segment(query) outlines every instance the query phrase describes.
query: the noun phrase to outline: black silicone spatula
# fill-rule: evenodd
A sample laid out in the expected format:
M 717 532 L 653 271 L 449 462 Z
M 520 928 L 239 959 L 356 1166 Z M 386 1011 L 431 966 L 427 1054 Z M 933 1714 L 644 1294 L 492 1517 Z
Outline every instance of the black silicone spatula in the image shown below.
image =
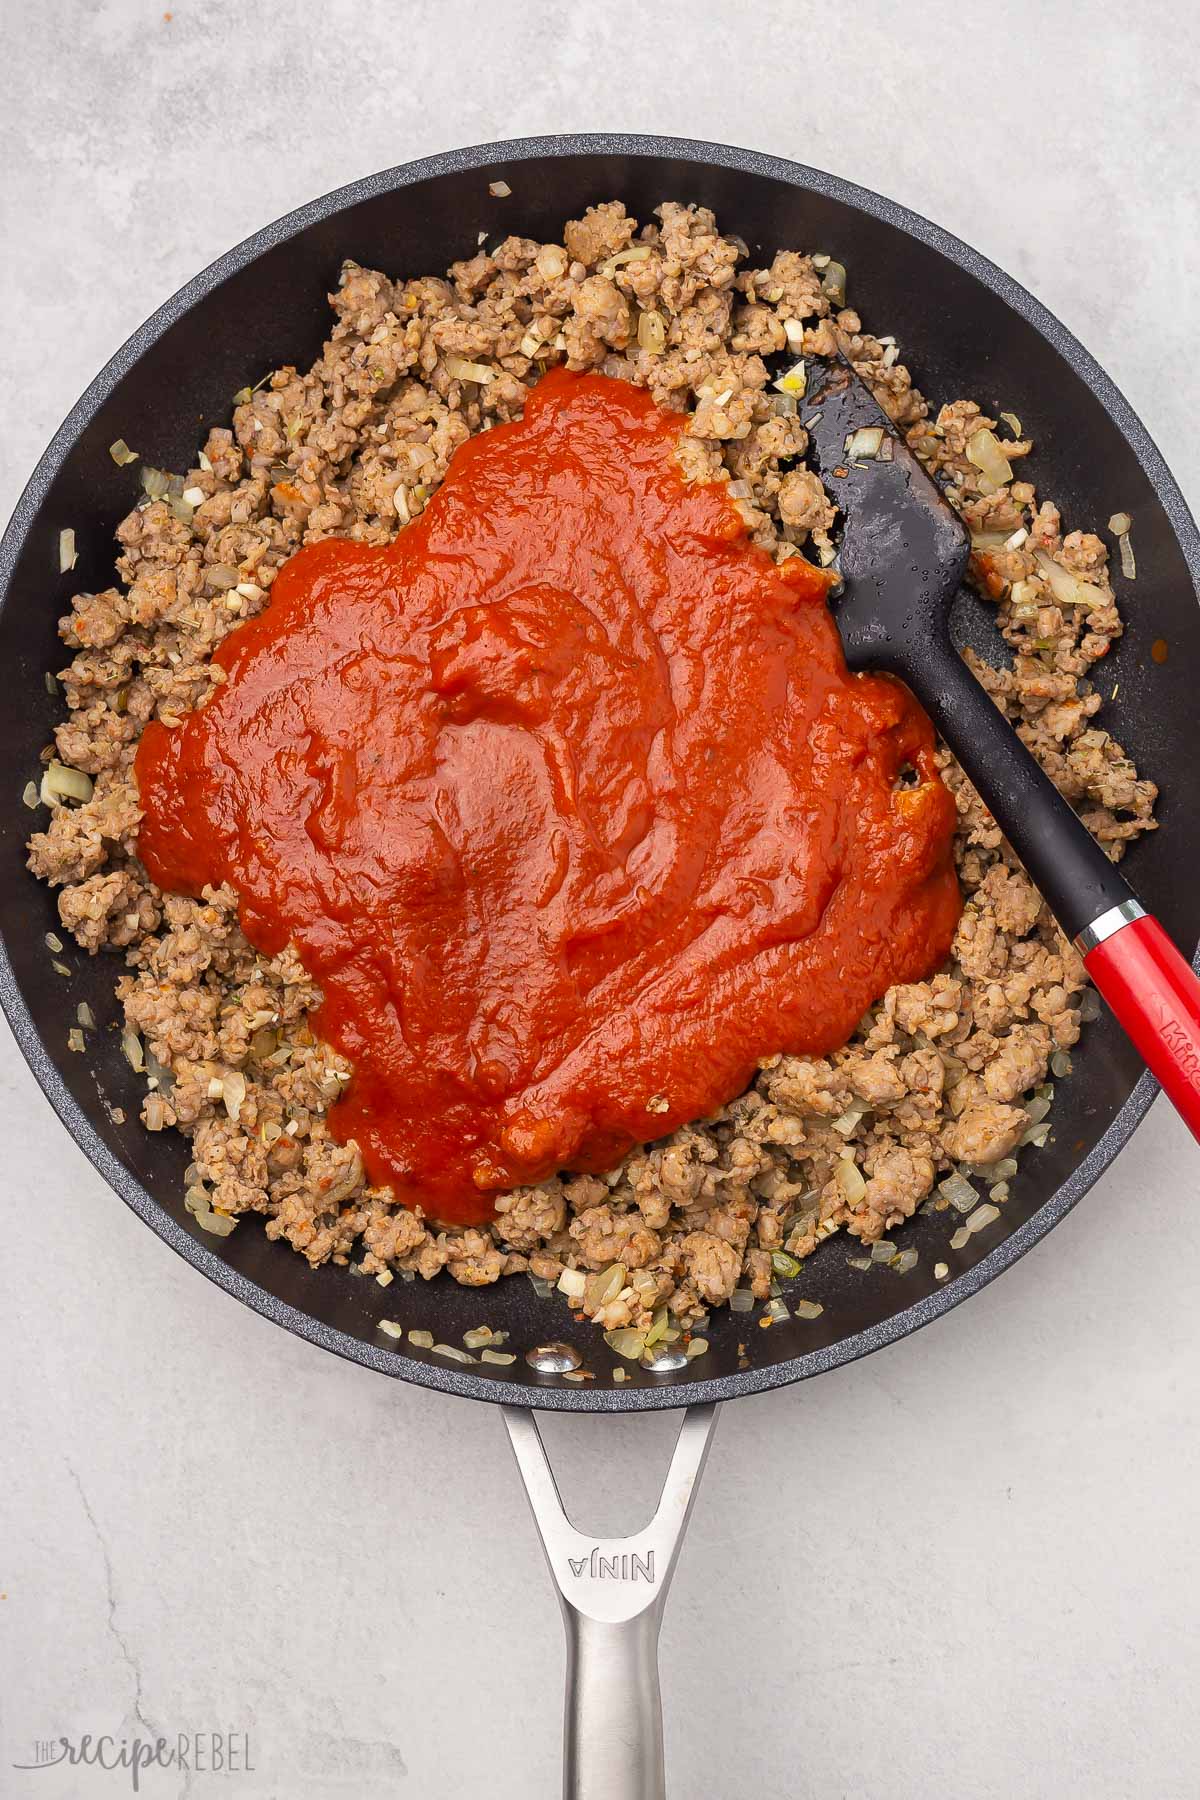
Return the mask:
M 839 563 L 844 589 L 831 603 L 850 667 L 882 669 L 901 677 L 918 697 L 1085 961 L 1089 974 L 1194 1134 L 1200 1139 L 1200 981 L 967 668 L 951 641 L 948 613 L 965 574 L 970 545 L 967 530 L 845 359 L 816 366 L 803 410 L 816 468 L 846 521 Z

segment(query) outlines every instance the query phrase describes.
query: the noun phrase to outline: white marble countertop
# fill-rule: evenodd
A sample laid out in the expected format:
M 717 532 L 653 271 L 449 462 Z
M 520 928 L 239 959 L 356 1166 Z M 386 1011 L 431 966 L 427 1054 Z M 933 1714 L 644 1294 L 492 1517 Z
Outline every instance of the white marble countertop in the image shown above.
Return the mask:
M 1021 278 L 1074 328 L 1138 408 L 1194 503 L 1200 494 L 1191 340 L 1198 331 L 1194 125 L 1200 34 L 1191 7 L 1014 0 L 1004 9 L 796 3 L 512 4 L 195 0 L 7 0 L 0 233 L 0 508 L 6 516 L 47 437 L 92 374 L 142 317 L 213 256 L 271 217 L 356 176 L 436 149 L 524 132 L 615 128 L 713 137 L 795 156 L 878 188 L 955 230 Z M 130 1791 L 121 1773 L 12 1770 L 58 1732 L 248 1732 L 253 1774 L 144 1775 L 144 1794 L 271 1800 L 549 1798 L 558 1784 L 561 1629 L 498 1416 L 341 1365 L 240 1308 L 178 1261 L 106 1188 L 57 1124 L 4 1032 L 0 1076 L 7 1252 L 0 1330 L 0 1793 L 35 1800 Z M 974 1302 L 915 1339 L 821 1381 L 727 1411 L 669 1606 L 663 1644 L 671 1793 L 720 1800 L 809 1793 L 866 1800 L 1163 1799 L 1200 1793 L 1197 1669 L 1200 1319 L 1195 1220 L 1200 1152 L 1161 1101 L 1116 1165 L 1050 1239 Z M 589 1526 L 627 1525 L 666 1456 L 667 1421 L 551 1420 L 547 1436 Z

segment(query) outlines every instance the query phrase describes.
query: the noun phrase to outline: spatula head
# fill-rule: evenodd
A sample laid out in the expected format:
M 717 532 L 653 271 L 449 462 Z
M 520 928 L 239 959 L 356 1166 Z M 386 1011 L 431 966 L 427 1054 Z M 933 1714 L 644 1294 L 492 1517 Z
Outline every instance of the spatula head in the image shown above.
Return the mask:
M 844 531 L 838 564 L 844 586 L 831 603 L 850 667 L 883 667 L 904 675 L 934 635 L 944 641 L 949 609 L 963 577 L 971 547 L 967 530 L 849 363 L 842 358 L 810 365 L 808 392 L 802 411 L 816 469 L 843 516 Z

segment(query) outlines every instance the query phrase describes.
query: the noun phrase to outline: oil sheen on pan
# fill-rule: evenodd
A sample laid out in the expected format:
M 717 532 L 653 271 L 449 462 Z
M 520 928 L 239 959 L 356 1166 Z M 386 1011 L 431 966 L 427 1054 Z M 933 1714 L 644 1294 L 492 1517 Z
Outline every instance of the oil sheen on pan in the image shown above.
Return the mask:
M 358 1141 L 371 1181 L 438 1219 L 471 1224 L 492 1216 L 495 1193 L 567 1169 L 604 1171 L 630 1148 L 713 1111 L 747 1085 L 760 1058 L 778 1051 L 822 1053 L 844 1042 L 870 1003 L 894 983 L 922 979 L 946 957 L 961 905 L 951 857 L 955 807 L 937 774 L 931 725 L 903 686 L 888 677 L 849 674 L 826 602 L 830 578 L 798 555 L 778 565 L 752 542 L 724 483 L 686 481 L 677 451 L 683 418 L 615 379 L 552 372 L 535 389 L 523 418 L 463 444 L 429 507 L 386 548 L 329 539 L 299 551 L 278 573 L 268 610 L 230 635 L 215 654 L 225 679 L 210 701 L 174 728 L 150 723 L 138 749 L 142 861 L 161 887 L 191 893 L 227 880 L 238 892 L 247 937 L 270 954 L 292 941 L 325 995 L 315 1028 L 350 1060 L 354 1075 L 328 1121 L 337 1138 Z

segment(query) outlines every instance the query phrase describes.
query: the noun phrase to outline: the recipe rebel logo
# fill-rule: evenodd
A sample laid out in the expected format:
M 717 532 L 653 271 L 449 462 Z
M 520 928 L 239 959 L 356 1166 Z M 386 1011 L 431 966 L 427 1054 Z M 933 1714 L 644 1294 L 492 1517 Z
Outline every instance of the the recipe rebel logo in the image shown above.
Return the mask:
M 141 1791 L 143 1774 L 156 1769 L 192 1775 L 202 1773 L 233 1775 L 255 1772 L 249 1734 L 230 1731 L 179 1733 L 173 1737 L 159 1736 L 153 1740 L 86 1734 L 74 1739 L 64 1735 L 34 1741 L 32 1759 L 10 1765 L 20 1772 L 37 1772 L 62 1767 L 95 1769 L 125 1775 L 133 1794 Z

